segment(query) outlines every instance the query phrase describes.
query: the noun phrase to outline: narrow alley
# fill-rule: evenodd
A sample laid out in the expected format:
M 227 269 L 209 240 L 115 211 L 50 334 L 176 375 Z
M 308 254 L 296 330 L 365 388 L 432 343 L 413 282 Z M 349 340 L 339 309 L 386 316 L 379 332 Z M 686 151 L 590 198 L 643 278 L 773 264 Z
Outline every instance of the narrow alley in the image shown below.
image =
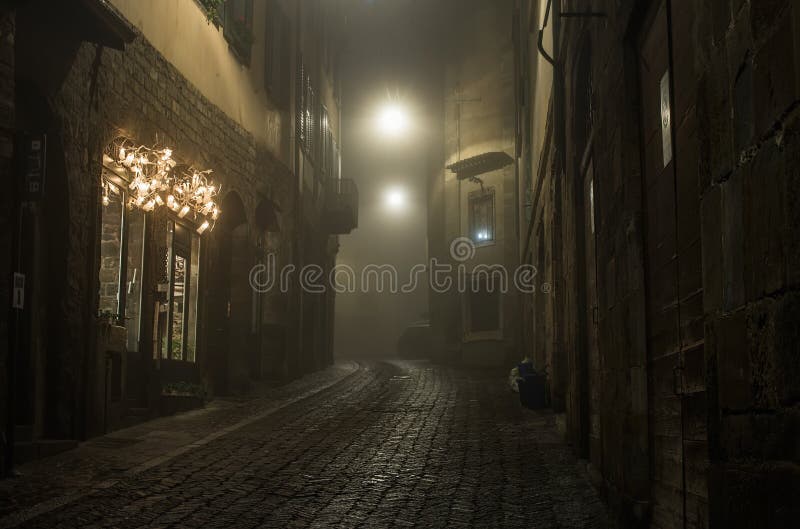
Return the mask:
M 93 440 L 70 452 L 21 467 L 22 478 L 1 482 L 0 527 L 305 527 L 488 527 L 607 528 L 605 509 L 591 485 L 584 467 L 559 440 L 552 414 L 523 409 L 503 381 L 502 374 L 458 370 L 417 362 L 363 362 L 339 364 L 305 381 L 246 400 L 221 403 L 202 411 L 159 420 Z
M 0 0 L 0 527 L 321 527 L 456 527 L 532 529 L 791 529 L 800 522 L 800 0 Z

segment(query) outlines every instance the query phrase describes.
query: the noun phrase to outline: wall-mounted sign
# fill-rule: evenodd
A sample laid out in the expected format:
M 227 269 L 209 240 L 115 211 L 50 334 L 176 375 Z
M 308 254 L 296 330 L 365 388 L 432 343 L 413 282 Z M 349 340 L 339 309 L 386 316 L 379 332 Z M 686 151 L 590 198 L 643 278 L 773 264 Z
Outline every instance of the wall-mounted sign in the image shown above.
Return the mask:
M 661 78 L 660 87 L 661 124 L 662 136 L 662 144 L 664 168 L 671 162 L 673 157 L 671 131 L 671 114 L 670 91 L 670 83 L 669 70 L 667 70 Z
M 21 273 L 13 273 L 13 284 L 12 307 L 14 309 L 22 310 L 24 308 L 25 294 L 25 275 Z
M 22 185 L 22 195 L 24 200 L 33 201 L 42 199 L 44 191 L 46 172 L 46 134 L 25 134 L 22 141 L 21 159 L 22 163 L 21 174 L 23 180 Z

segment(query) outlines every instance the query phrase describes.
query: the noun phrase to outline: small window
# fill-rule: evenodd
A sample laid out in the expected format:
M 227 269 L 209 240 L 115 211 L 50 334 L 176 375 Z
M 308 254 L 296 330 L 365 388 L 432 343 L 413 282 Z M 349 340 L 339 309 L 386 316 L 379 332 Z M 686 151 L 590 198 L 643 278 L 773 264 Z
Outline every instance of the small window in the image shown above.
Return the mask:
M 98 308 L 100 315 L 118 318 L 121 314 L 123 291 L 121 284 L 123 273 L 123 226 L 125 210 L 125 201 L 122 189 L 113 183 L 104 179 L 103 186 L 101 225 L 99 287 L 99 303 Z
M 139 342 L 142 290 L 141 286 L 143 265 L 145 214 L 139 209 L 128 210 L 125 206 L 127 197 L 120 179 L 113 179 L 104 172 L 102 183 L 102 195 L 100 256 L 98 313 L 102 316 L 127 327 L 127 350 L 132 351 L 139 351 Z
M 493 189 L 488 189 L 475 192 L 469 195 L 469 221 L 470 237 L 477 245 L 492 244 L 495 240 L 495 194 Z
M 316 122 L 316 115 L 317 109 L 316 94 L 310 79 L 301 61 L 298 69 L 297 120 L 296 127 L 298 140 L 301 148 L 306 155 L 313 161 L 315 144 L 315 134 L 317 133 Z
M 223 34 L 240 61 L 247 64 L 250 60 L 253 41 L 253 0 L 226 0 L 225 5 L 223 24 L 224 27 Z

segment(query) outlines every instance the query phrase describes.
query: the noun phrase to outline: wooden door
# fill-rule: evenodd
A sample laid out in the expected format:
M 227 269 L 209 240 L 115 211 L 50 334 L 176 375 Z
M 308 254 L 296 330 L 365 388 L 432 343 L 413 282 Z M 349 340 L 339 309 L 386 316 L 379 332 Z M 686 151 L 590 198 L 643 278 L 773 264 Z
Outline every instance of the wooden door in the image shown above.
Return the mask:
M 651 471 L 653 512 L 652 527 L 665 528 L 707 527 L 707 491 L 705 476 L 708 458 L 705 425 L 707 417 L 703 354 L 703 320 L 700 247 L 699 196 L 697 189 L 697 164 L 693 162 L 693 111 L 689 108 L 675 109 L 674 76 L 670 69 L 671 33 L 677 36 L 683 30 L 671 28 L 667 10 L 670 3 L 664 0 L 653 10 L 639 41 L 639 59 L 643 153 L 647 306 L 647 328 Z M 692 65 L 675 65 L 682 69 Z
M 248 228 L 247 224 L 241 224 L 232 230 L 231 235 L 230 278 L 227 351 L 228 363 L 229 389 L 235 392 L 242 392 L 247 390 L 249 384 L 251 347 L 250 341 L 252 322 L 253 291 L 250 286 L 249 279 L 251 264 L 251 253 L 249 249 Z
M 600 379 L 602 368 L 599 347 L 599 312 L 597 288 L 597 263 L 594 188 L 594 170 L 593 163 L 590 158 L 583 176 L 585 259 L 586 289 L 586 313 L 585 317 L 587 380 L 588 388 L 588 414 L 589 422 L 587 430 L 589 437 L 589 458 L 597 466 L 598 470 L 602 470 L 601 422 L 600 409 L 601 383 Z

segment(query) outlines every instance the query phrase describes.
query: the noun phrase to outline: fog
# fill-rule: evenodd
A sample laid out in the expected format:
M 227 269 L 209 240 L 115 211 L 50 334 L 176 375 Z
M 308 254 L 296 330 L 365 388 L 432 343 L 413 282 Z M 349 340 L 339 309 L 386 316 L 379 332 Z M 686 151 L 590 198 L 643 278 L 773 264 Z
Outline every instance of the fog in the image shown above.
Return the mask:
M 348 41 L 343 60 L 343 160 L 342 176 L 356 180 L 360 196 L 359 227 L 349 235 L 340 238 L 339 266 L 352 266 L 358 278 L 366 265 L 392 265 L 397 269 L 401 285 L 407 280 L 412 267 L 427 261 L 426 223 L 427 219 L 426 190 L 429 138 L 441 132 L 441 124 L 431 120 L 430 111 L 438 77 L 430 74 L 431 47 L 428 43 L 429 25 L 420 21 L 431 21 L 431 6 L 412 1 L 362 2 L 351 12 L 355 15 L 349 20 Z M 340 356 L 394 355 L 398 338 L 406 326 L 427 317 L 427 289 L 422 282 L 412 293 L 376 292 L 375 288 L 336 295 L 335 353 Z M 391 104 L 405 114 L 409 128 L 392 135 L 381 134 L 381 111 Z M 394 199 L 403 204 L 392 204 L 388 193 L 395 193 Z

